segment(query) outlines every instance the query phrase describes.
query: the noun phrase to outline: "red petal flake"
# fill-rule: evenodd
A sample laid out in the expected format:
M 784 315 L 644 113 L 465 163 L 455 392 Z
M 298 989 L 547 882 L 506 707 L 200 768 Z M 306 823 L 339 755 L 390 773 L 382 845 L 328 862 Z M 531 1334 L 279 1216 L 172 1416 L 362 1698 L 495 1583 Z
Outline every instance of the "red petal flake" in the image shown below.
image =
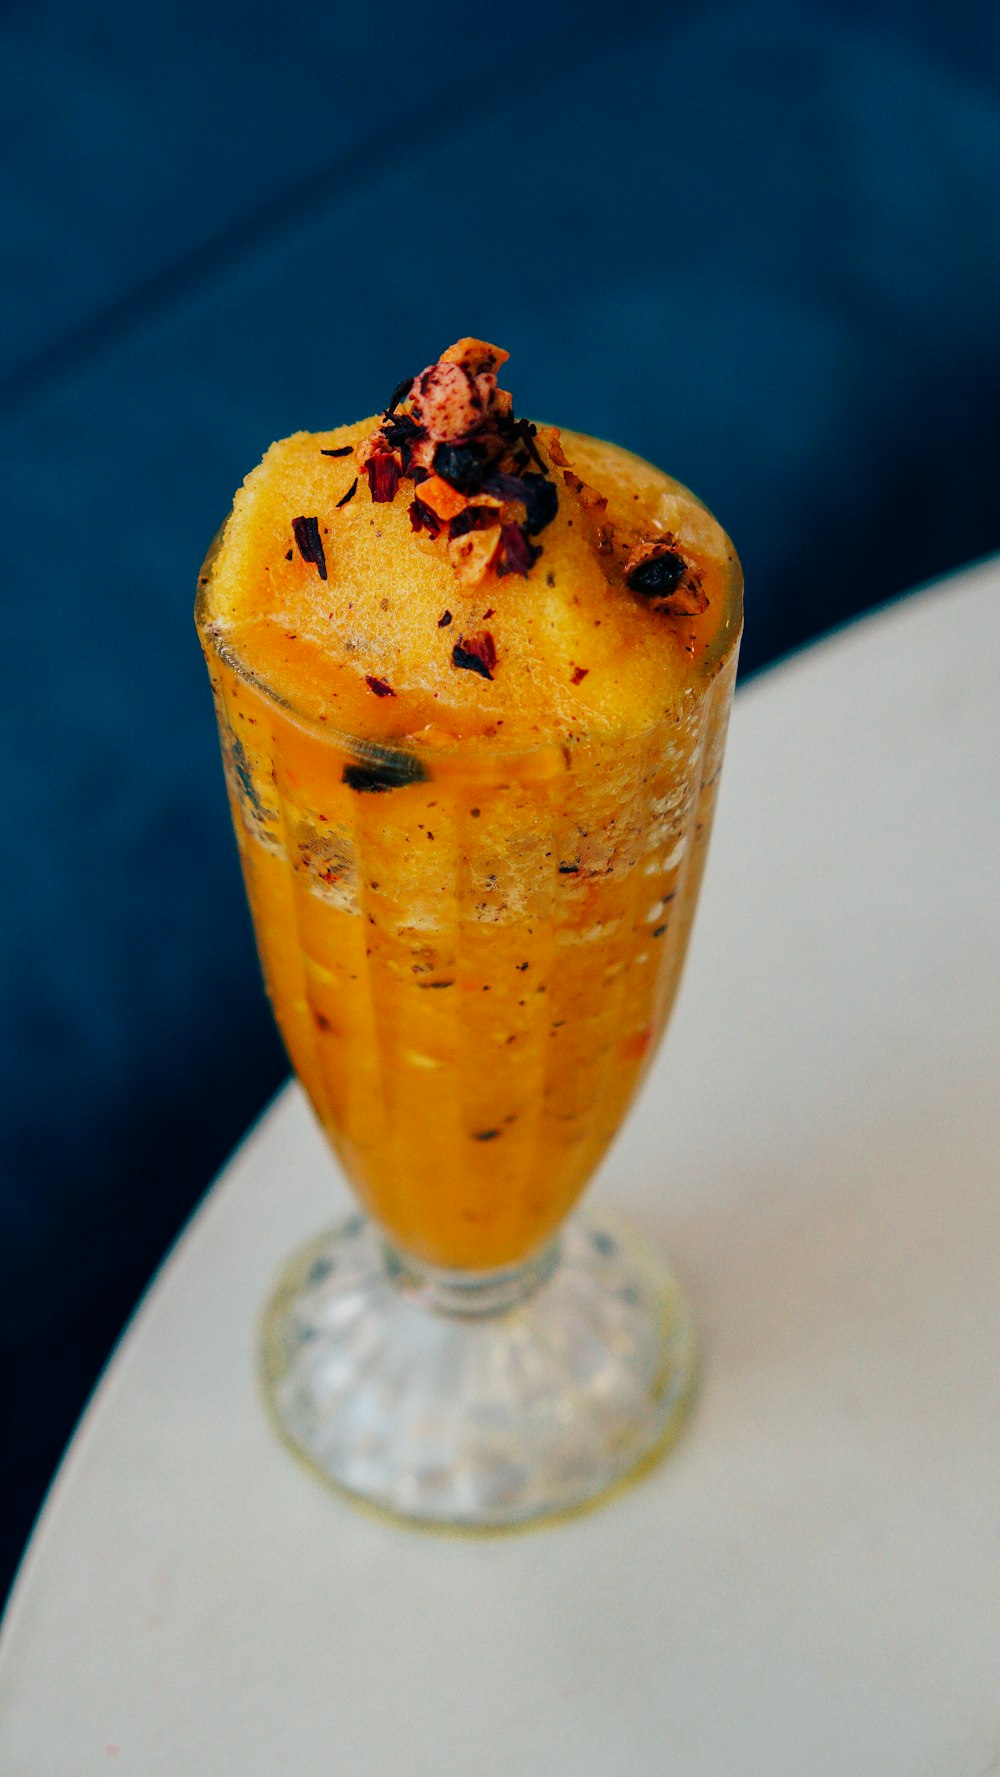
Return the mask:
M 525 577 L 541 553 L 541 549 L 530 541 L 524 528 L 514 523 L 502 525 L 499 550 L 496 559 L 496 571 L 499 577 L 512 573 Z
M 452 652 L 452 662 L 455 667 L 472 671 L 489 680 L 493 679 L 493 669 L 498 661 L 494 639 L 489 631 L 482 631 L 466 637 L 460 637 Z
M 372 501 L 376 503 L 391 503 L 395 497 L 399 481 L 399 467 L 394 456 L 380 451 L 369 458 L 365 468 L 370 490 Z
M 442 522 L 438 515 L 417 496 L 411 502 L 409 508 L 409 516 L 412 530 L 415 534 L 425 529 L 431 539 L 437 538 L 442 528 Z
M 388 682 L 367 673 L 365 677 L 367 686 L 378 698 L 393 697 L 395 693 Z

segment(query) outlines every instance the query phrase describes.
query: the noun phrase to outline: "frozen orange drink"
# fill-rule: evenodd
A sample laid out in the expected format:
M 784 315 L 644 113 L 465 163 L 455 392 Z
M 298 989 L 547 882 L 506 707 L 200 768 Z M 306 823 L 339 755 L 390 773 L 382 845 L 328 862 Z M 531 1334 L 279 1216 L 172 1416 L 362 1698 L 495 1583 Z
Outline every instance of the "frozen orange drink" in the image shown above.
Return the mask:
M 467 338 L 398 389 L 382 415 L 317 435 L 301 433 L 274 445 L 246 480 L 202 574 L 197 618 L 214 688 L 233 814 L 267 988 L 293 1066 L 356 1192 L 393 1247 L 422 1265 L 469 1274 L 516 1266 L 551 1241 L 611 1140 L 657 1046 L 677 991 L 711 824 L 741 629 L 741 575 L 729 540 L 700 502 L 659 469 L 608 443 L 517 418 L 498 378 L 507 353 Z

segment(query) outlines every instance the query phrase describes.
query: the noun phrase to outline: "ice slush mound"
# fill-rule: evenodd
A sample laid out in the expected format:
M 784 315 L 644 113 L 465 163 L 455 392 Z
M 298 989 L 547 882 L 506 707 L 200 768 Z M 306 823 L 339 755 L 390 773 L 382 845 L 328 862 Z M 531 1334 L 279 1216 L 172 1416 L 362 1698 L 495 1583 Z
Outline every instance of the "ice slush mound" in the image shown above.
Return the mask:
M 589 733 L 636 733 L 654 724 L 713 669 L 739 623 L 739 569 L 727 535 L 695 497 L 663 472 L 625 450 L 590 437 L 515 418 L 511 398 L 497 383 L 506 352 L 468 338 L 397 390 L 383 414 L 327 432 L 297 434 L 273 445 L 239 491 L 214 560 L 206 618 L 242 667 L 300 715 L 351 735 L 403 738 L 437 747 L 478 737 L 516 747 Z

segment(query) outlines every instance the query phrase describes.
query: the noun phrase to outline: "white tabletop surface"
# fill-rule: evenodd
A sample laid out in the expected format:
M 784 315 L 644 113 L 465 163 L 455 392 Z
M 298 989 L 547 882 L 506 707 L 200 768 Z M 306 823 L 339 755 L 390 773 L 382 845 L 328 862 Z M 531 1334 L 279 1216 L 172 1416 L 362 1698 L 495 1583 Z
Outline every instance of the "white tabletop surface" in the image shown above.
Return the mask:
M 348 1198 L 297 1090 L 285 1093 L 237 1153 L 146 1298 L 74 1440 L 31 1546 L 7 1619 L 0 1666 L 0 1770 L 4 1777 L 80 1777 L 109 1770 L 151 1777 L 903 1777 L 981 1777 L 1000 1770 L 1000 1271 L 1000 563 L 991 563 L 863 622 L 759 679 L 737 700 L 713 852 L 682 1002 L 650 1083 L 594 1189 L 671 1252 L 693 1296 L 705 1346 L 704 1381 L 693 1419 L 669 1461 L 632 1491 L 589 1518 L 494 1542 L 443 1538 L 377 1523 L 321 1489 L 273 1440 L 255 1396 L 251 1354 L 257 1310 L 287 1250 L 345 1209 Z

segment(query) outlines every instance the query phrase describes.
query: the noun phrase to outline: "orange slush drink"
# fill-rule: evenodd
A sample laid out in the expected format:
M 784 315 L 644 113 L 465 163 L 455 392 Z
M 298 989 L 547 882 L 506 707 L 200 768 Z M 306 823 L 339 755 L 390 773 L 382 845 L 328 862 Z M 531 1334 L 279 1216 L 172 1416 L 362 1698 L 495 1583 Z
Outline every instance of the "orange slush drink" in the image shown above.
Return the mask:
M 730 705 L 741 622 L 741 574 L 730 541 L 694 496 L 645 461 L 599 440 L 516 419 L 496 376 L 507 353 L 466 339 L 397 392 L 385 413 L 355 425 L 277 442 L 245 482 L 202 575 L 197 619 L 214 686 L 231 804 L 267 988 L 293 1067 L 360 1199 L 395 1244 L 427 1264 L 476 1271 L 520 1262 L 555 1232 L 604 1153 L 655 1051 L 676 993 L 706 851 Z

